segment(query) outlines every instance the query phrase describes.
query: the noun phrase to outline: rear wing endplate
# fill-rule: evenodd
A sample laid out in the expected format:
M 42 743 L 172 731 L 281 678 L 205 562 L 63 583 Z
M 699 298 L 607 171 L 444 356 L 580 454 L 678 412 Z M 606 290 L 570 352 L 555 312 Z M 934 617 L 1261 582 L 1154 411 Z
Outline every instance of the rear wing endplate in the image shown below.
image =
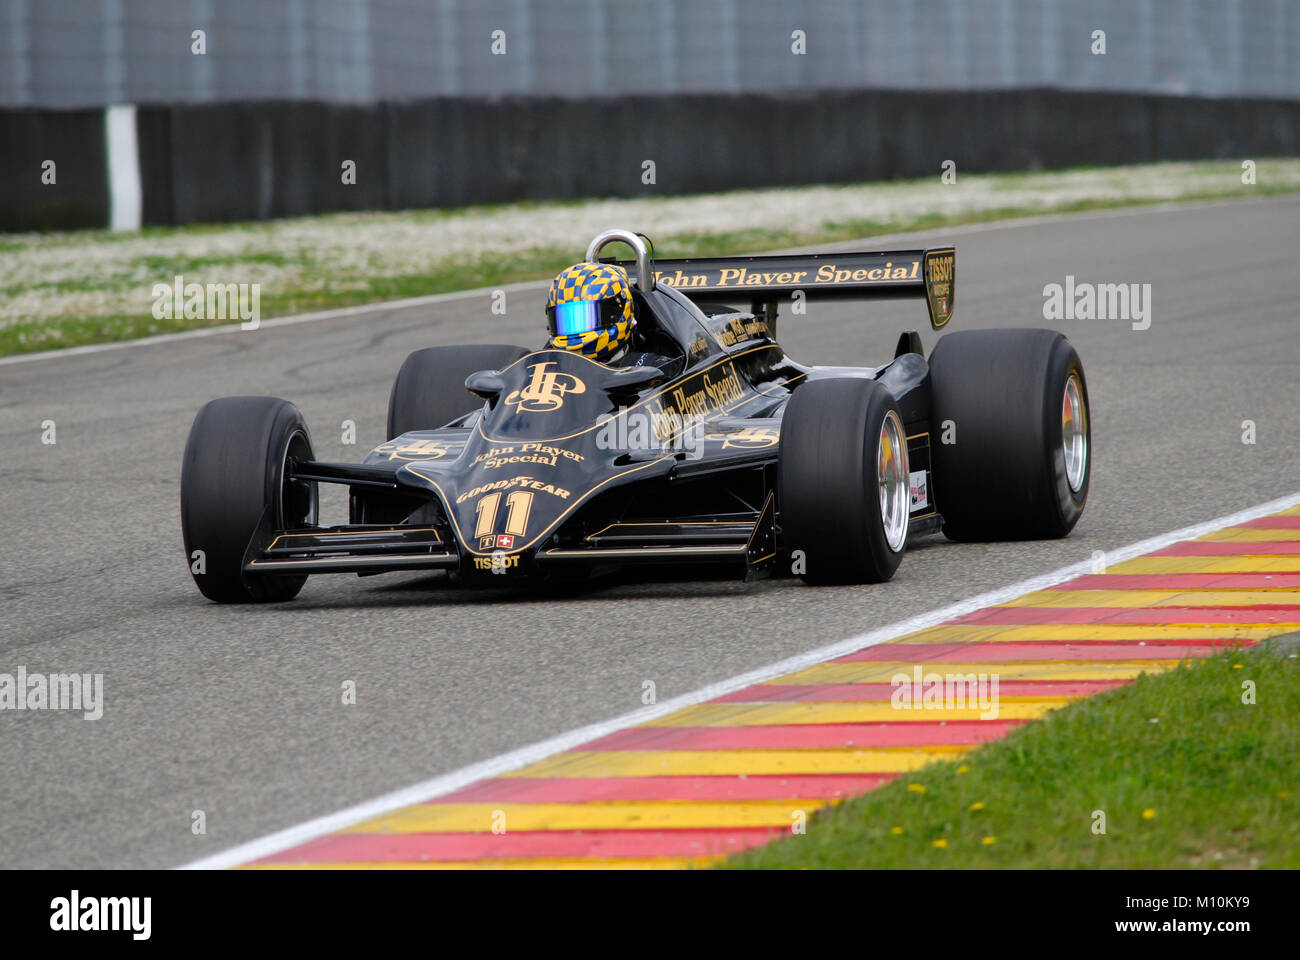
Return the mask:
M 952 317 L 955 295 L 955 247 L 947 246 L 912 250 L 870 252 L 664 260 L 653 261 L 654 282 L 674 287 L 694 300 L 745 297 L 756 305 L 795 299 L 800 292 L 805 299 L 864 299 L 925 298 L 932 328 L 939 330 Z M 629 268 L 635 264 L 630 261 L 619 264 Z

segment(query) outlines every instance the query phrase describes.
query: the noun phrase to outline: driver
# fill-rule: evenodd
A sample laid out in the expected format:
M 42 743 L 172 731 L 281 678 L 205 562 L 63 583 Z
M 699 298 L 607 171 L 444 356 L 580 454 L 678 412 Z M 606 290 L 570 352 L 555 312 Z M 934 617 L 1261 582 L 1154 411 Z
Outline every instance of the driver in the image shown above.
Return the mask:
M 630 279 L 623 268 L 615 264 L 584 262 L 568 267 L 558 274 L 551 286 L 546 306 L 549 334 L 548 347 L 576 352 L 592 360 L 612 366 L 658 366 L 671 376 L 672 359 L 661 354 L 637 349 L 634 334 L 637 324 Z

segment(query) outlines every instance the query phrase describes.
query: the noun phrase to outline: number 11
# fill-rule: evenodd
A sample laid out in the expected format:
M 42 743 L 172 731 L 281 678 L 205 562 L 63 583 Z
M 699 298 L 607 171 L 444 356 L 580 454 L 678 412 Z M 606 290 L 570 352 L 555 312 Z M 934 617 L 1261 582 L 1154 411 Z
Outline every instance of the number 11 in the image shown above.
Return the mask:
M 530 513 L 533 493 L 524 491 L 514 491 L 506 496 L 507 513 L 505 533 L 525 537 Z M 475 537 L 487 536 L 493 532 L 502 494 L 495 492 L 481 497 L 476 506 L 476 518 Z

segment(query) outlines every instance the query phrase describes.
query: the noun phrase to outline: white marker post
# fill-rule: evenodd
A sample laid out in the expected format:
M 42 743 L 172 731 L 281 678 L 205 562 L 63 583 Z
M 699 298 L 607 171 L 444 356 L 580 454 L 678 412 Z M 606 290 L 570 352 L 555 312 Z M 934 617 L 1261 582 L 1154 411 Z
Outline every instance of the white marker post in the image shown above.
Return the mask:
M 142 191 L 139 164 L 136 119 L 136 108 L 134 104 L 109 105 L 105 111 L 105 129 L 108 165 L 108 178 L 110 205 L 109 228 L 114 231 L 134 231 L 140 228 L 142 221 Z

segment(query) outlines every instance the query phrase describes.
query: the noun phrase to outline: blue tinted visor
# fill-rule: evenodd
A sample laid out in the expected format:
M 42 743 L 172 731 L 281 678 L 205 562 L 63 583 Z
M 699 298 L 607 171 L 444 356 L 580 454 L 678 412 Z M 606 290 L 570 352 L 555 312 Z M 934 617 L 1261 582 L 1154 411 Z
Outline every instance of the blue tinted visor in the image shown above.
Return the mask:
M 621 316 L 621 305 L 613 297 L 604 300 L 572 301 L 555 305 L 547 308 L 549 330 L 552 336 L 568 336 L 586 333 L 614 325 Z

